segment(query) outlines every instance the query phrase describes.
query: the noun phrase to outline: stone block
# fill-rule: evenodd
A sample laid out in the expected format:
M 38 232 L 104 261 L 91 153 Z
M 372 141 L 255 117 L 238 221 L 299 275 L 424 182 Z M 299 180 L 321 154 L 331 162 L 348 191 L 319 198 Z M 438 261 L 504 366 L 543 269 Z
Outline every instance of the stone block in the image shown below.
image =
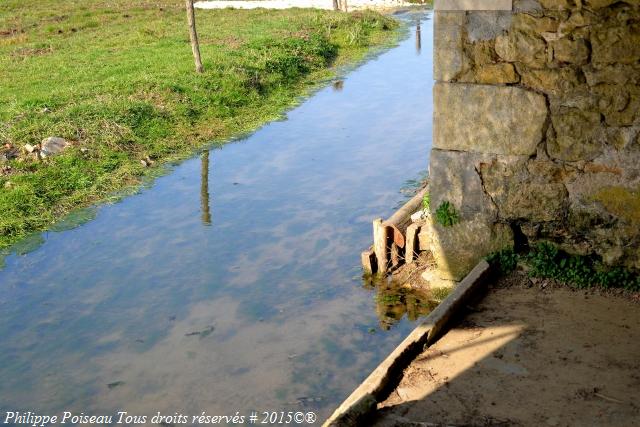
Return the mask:
M 551 43 L 551 47 L 553 51 L 553 59 L 560 62 L 569 63 L 579 65 L 583 65 L 588 62 L 590 51 L 587 42 L 583 39 L 573 40 L 567 37 L 565 37 Z
M 583 11 L 574 10 L 571 14 L 569 18 L 565 21 L 559 24 L 558 28 L 558 32 L 563 35 L 567 35 L 576 29 L 586 27 L 591 25 L 597 22 L 597 17 L 595 14 Z
M 548 32 L 556 32 L 560 24 L 558 20 L 547 16 L 534 16 L 527 13 L 518 13 L 513 16 L 513 28 L 520 31 L 540 34 Z
M 507 224 L 493 223 L 480 216 L 467 219 L 451 227 L 444 227 L 431 221 L 422 228 L 430 235 L 431 250 L 437 265 L 436 275 L 441 279 L 459 281 L 483 258 L 492 252 L 513 246 L 513 234 L 511 229 Z
M 548 135 L 547 148 L 549 155 L 553 158 L 568 161 L 590 160 L 595 158 L 601 153 L 603 148 L 602 139 L 602 130 L 600 126 L 600 114 L 595 112 L 587 112 L 574 109 L 564 109 L 563 111 L 552 114 L 551 119 L 553 127 L 553 131 Z
M 513 12 L 518 13 L 526 13 L 535 16 L 542 16 L 543 12 L 542 6 L 538 0 L 513 0 Z
M 469 60 L 464 53 L 463 44 L 465 16 L 464 12 L 435 12 L 435 19 L 434 42 L 434 79 L 438 81 L 452 81 L 459 75 L 465 72 L 469 67 Z
M 475 70 L 474 77 L 474 82 L 482 84 L 508 84 L 520 82 L 520 77 L 516 72 L 512 63 L 498 63 L 496 64 L 488 64 L 480 66 Z
M 597 95 L 599 111 L 604 115 L 605 121 L 608 126 L 630 126 L 640 124 L 640 87 L 632 85 L 610 85 L 602 84 L 593 88 L 593 92 Z
M 508 11 L 476 11 L 467 13 L 467 21 L 466 28 L 468 40 L 472 42 L 486 40 L 490 40 L 495 38 L 510 28 L 512 20 L 512 14 L 510 10 Z
M 525 86 L 548 95 L 565 95 L 575 88 L 579 86 L 579 77 L 576 69 L 572 67 L 537 69 L 532 69 L 519 64 L 515 67 L 521 78 L 521 82 Z
M 508 33 L 497 37 L 495 43 L 495 48 L 496 52 L 501 59 L 507 62 L 520 62 L 532 68 L 545 68 L 547 60 L 546 44 L 543 38 L 531 33 L 526 33 L 518 31 L 512 31 Z
M 573 0 L 539 0 L 540 4 L 546 9 L 555 10 L 569 10 L 574 7 Z
M 512 0 L 435 0 L 434 6 L 434 10 L 439 11 L 487 11 L 506 10 L 511 11 L 512 7 Z
M 536 151 L 536 147 L 540 141 L 547 116 L 547 108 L 544 96 L 516 87 L 463 84 L 435 83 L 434 92 L 434 147 L 439 149 L 510 155 L 533 155 Z
M 588 85 L 593 86 L 600 84 L 636 85 L 640 84 L 640 67 L 626 64 L 611 64 L 599 68 L 595 68 L 592 66 L 583 67 L 583 71 Z
M 486 154 L 470 153 L 433 149 L 430 158 L 430 195 L 431 217 L 440 205 L 446 201 L 450 202 L 460 214 L 462 220 L 480 215 L 489 220 L 495 220 L 497 212 L 493 203 L 485 193 L 483 189 L 481 178 L 478 171 L 482 162 L 492 162 L 495 156 Z
M 610 6 L 611 5 L 618 2 L 620 0 L 584 0 L 585 6 L 586 7 L 595 10 Z M 633 1 L 635 0 L 630 0 Z
M 527 161 L 523 159 L 515 161 L 506 161 L 497 159 L 490 163 L 483 163 L 480 169 L 485 190 L 490 196 L 498 209 L 499 219 L 508 221 L 517 220 L 527 220 L 537 222 L 545 222 L 562 220 L 566 211 L 567 199 L 567 190 L 561 182 L 554 182 L 554 163 L 546 160 L 547 168 L 537 165 L 533 170 L 546 172 L 551 174 L 538 176 L 532 175 L 527 167 Z
M 630 21 L 626 21 L 619 22 L 615 21 L 605 25 L 594 26 L 592 30 L 591 44 L 592 46 L 592 61 L 595 66 L 602 66 L 615 63 L 622 64 L 636 64 L 640 59 L 640 24 Z

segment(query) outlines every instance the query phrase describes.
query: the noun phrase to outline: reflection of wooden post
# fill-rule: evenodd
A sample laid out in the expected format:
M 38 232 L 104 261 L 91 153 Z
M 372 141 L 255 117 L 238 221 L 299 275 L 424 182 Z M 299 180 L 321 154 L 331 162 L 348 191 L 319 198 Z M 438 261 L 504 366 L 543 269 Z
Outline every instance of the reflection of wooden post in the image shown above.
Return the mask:
M 419 54 L 420 54 L 421 50 L 421 30 L 420 21 L 418 21 L 416 29 L 416 53 Z
M 387 227 L 383 223 L 382 219 L 379 218 L 373 221 L 374 248 L 375 256 L 376 254 L 378 272 L 384 275 L 387 271 L 388 265 L 387 238 Z
M 201 206 L 202 216 L 201 216 L 203 224 L 207 225 L 211 225 L 211 217 L 209 199 L 208 180 L 209 182 L 209 151 L 205 151 L 202 155 L 201 162 Z
M 198 39 L 196 28 L 195 19 L 194 5 L 193 0 L 186 0 L 186 5 L 188 22 L 191 44 L 195 62 L 196 72 L 201 74 L 203 71 L 203 66 L 201 60 Z

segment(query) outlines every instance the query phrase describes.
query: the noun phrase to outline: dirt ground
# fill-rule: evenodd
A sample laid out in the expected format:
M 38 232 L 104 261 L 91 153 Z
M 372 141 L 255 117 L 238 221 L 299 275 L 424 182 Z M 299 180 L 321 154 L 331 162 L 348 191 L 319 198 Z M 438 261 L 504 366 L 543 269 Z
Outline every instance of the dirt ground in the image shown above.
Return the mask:
M 640 306 L 638 294 L 574 290 L 546 281 L 532 281 L 521 273 L 514 273 L 489 287 L 485 296 L 468 309 L 464 318 L 456 322 L 450 331 L 413 361 L 405 371 L 400 383 L 385 401 L 380 404 L 374 426 L 640 426 Z

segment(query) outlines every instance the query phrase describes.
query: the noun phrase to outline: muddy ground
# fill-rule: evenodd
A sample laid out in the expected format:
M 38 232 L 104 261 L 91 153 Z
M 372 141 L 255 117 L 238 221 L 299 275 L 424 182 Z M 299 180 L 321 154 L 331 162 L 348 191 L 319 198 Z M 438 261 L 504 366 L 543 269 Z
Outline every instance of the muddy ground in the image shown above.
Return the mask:
M 574 290 L 550 281 L 532 280 L 522 273 L 514 273 L 490 286 L 485 296 L 468 308 L 466 313 L 439 341 L 419 355 L 407 369 L 395 390 L 379 406 L 374 426 L 632 426 L 640 424 L 640 295 L 621 292 Z

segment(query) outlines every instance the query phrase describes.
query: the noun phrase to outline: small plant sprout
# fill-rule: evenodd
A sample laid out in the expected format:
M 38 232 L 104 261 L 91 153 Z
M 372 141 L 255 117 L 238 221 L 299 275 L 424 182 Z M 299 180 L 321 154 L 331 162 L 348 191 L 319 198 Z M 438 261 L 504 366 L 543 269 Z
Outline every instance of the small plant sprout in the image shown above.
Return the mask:
M 450 227 L 458 223 L 459 223 L 459 218 L 458 213 L 453 205 L 448 201 L 443 201 L 437 209 L 435 213 L 436 215 L 436 221 L 440 224 L 445 227 Z
M 430 207 L 430 195 L 429 193 L 425 193 L 422 200 L 422 207 L 424 211 L 429 211 Z

